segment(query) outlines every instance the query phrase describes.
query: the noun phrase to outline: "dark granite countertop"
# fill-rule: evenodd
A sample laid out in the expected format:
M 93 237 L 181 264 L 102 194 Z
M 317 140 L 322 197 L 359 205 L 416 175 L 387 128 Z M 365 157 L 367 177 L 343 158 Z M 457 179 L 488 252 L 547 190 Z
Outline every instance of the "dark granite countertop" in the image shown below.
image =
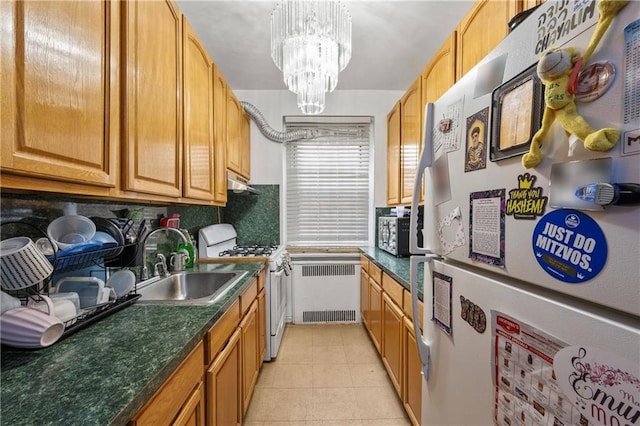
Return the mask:
M 360 249 L 363 254 L 375 263 L 385 272 L 401 284 L 408 290 L 410 290 L 410 257 L 396 257 L 376 247 L 361 247 Z M 419 299 L 423 301 L 424 266 L 418 267 L 418 277 L 417 282 Z
M 46 348 L 38 350 L 19 350 L 2 346 L 1 363 L 0 417 L 5 425 L 124 425 L 146 402 L 201 340 L 207 332 L 265 265 L 257 261 L 229 264 L 198 264 L 196 270 L 246 270 L 250 272 L 221 301 L 207 306 L 155 304 L 139 301 Z

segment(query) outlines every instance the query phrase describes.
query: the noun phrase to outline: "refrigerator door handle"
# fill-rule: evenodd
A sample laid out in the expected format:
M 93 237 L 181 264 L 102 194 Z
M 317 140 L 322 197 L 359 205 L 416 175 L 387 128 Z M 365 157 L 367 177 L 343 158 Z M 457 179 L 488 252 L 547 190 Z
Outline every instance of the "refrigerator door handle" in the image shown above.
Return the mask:
M 427 103 L 425 111 L 425 122 L 423 150 L 421 154 L 415 179 L 413 189 L 410 217 L 410 253 L 415 254 L 428 254 L 432 252 L 427 248 L 418 246 L 418 233 L 423 231 L 418 229 L 418 208 L 419 198 L 422 188 L 422 179 L 426 168 L 432 166 L 433 156 L 432 138 L 433 120 L 433 115 L 434 103 Z
M 410 268 L 411 272 L 410 277 L 410 286 L 412 303 L 413 321 L 415 335 L 418 353 L 422 364 L 422 374 L 428 381 L 429 373 L 430 351 L 433 342 L 429 339 L 425 339 L 420 331 L 421 329 L 421 324 L 419 324 L 418 301 L 418 290 L 417 286 L 418 270 L 419 265 L 438 259 L 440 257 L 431 255 L 433 256 L 412 256 L 410 259 Z

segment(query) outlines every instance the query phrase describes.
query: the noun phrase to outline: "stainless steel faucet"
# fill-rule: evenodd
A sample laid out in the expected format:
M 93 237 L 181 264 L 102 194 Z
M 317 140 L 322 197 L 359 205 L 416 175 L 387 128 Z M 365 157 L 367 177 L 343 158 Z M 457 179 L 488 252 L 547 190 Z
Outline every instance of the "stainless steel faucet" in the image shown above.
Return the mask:
M 166 257 L 161 253 L 156 253 L 156 255 L 159 260 L 159 262 L 154 264 L 154 276 L 164 276 L 168 275 L 168 270 L 166 262 Z M 160 267 L 162 268 L 162 272 L 159 271 Z
M 149 232 L 141 243 L 142 251 L 142 263 L 141 280 L 145 280 L 149 278 L 147 260 L 147 253 L 148 251 L 147 242 L 152 235 L 164 232 L 168 237 L 170 233 L 177 235 L 181 241 L 186 244 L 191 244 L 187 237 L 177 228 L 165 227 L 161 227 Z M 166 263 L 166 257 L 163 253 L 159 253 L 156 245 L 155 249 L 157 258 L 161 261 L 154 264 L 154 276 L 159 276 L 160 272 L 158 266 L 160 265 L 163 269 L 164 275 L 168 274 L 168 269 Z M 175 251 L 175 246 L 174 248 L 170 251 Z

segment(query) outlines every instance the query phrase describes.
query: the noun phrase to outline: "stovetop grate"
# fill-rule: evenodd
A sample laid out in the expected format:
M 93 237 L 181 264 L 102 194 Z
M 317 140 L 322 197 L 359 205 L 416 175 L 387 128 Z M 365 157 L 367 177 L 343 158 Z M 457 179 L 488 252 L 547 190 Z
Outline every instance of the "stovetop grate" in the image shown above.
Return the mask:
M 219 252 L 219 257 L 231 257 L 235 256 L 242 257 L 268 257 L 278 249 L 279 245 L 238 245 L 230 249 Z

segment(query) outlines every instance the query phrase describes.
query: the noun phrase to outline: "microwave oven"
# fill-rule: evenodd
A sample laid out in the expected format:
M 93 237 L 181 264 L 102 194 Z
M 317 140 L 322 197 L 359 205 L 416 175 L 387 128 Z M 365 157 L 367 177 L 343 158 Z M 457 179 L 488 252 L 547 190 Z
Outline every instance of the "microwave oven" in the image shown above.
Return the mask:
M 378 217 L 378 248 L 398 257 L 410 255 L 409 245 L 410 229 L 410 217 L 384 216 Z M 418 233 L 418 245 L 422 246 L 422 231 Z M 421 231 L 422 225 L 420 218 L 417 227 Z

